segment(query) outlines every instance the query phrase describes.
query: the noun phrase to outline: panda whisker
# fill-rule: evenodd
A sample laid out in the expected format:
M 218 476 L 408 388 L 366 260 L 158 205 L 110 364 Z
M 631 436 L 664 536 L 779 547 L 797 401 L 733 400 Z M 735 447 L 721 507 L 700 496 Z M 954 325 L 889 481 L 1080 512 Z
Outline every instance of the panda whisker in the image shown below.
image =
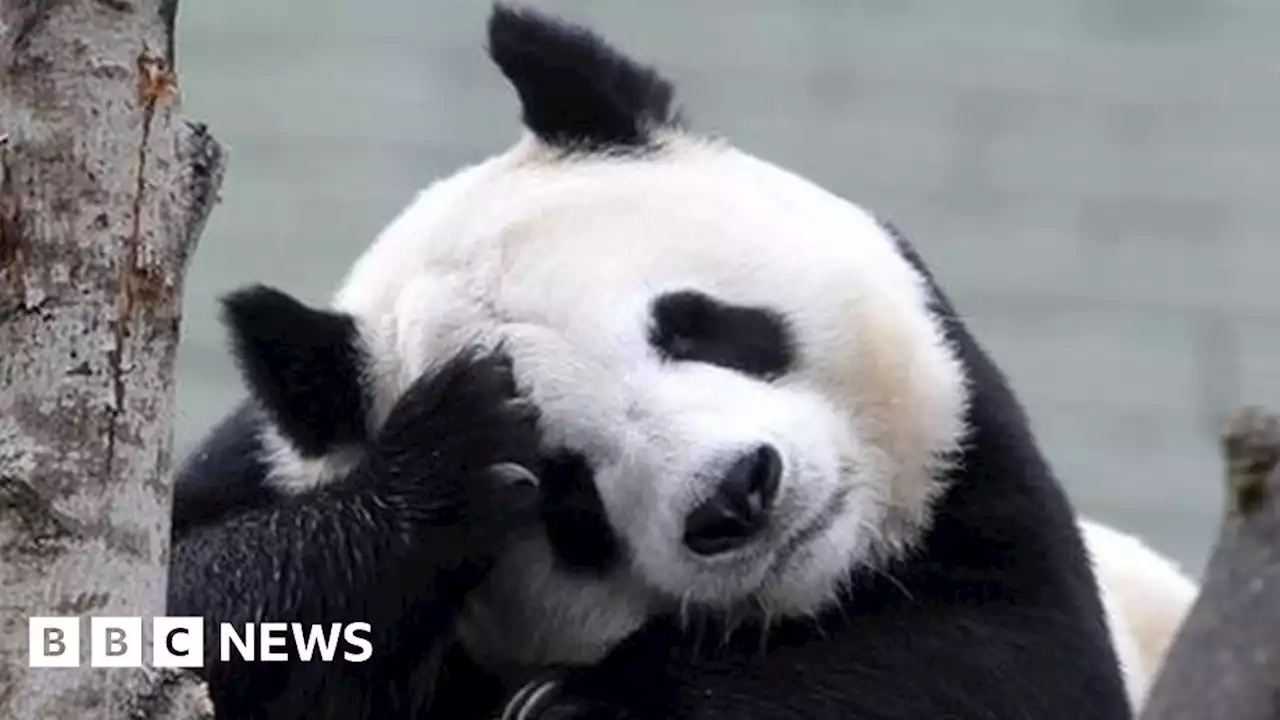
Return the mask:
M 844 602 L 836 604 L 839 611 L 839 618 L 843 621 L 845 629 L 854 627 L 856 622 L 855 618 L 851 614 L 851 610 Z
M 737 622 L 732 616 L 726 616 L 721 629 L 720 645 L 719 649 L 723 650 L 729 646 L 733 635 L 737 628 Z
M 688 630 L 691 622 L 691 591 L 687 591 L 681 595 L 678 612 L 680 625 L 683 630 Z
M 694 617 L 694 621 L 690 634 L 693 639 L 693 643 L 691 651 L 692 657 L 698 658 L 701 654 L 704 643 L 707 630 L 707 619 L 705 615 L 699 614 Z
M 917 600 L 903 582 L 899 580 L 896 576 L 889 572 L 880 568 L 873 568 L 873 572 L 889 581 L 892 584 L 909 600 L 914 603 Z
M 915 598 L 906 585 L 888 570 L 883 562 L 873 560 L 864 564 L 865 568 L 869 570 L 874 574 L 883 578 L 892 584 L 909 600 L 914 602 Z M 877 530 L 872 524 L 865 520 L 860 520 L 859 525 L 865 532 L 873 533 Z
M 759 644 L 758 649 L 760 657 L 764 657 L 767 653 L 769 648 L 769 633 L 771 629 L 771 623 L 767 622 L 762 622 L 760 626 L 759 635 Z

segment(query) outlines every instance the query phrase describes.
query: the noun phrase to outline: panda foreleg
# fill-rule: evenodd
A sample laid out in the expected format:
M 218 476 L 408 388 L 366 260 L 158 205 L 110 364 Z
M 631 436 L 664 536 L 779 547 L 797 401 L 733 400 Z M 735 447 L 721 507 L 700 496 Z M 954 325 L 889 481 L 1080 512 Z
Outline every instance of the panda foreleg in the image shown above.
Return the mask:
M 465 354 L 422 378 L 404 394 L 358 467 L 345 479 L 276 504 L 241 513 L 183 535 L 173 549 L 168 614 L 204 617 L 206 626 L 205 669 L 220 717 L 252 718 L 405 716 L 406 708 L 428 706 L 434 666 L 450 638 L 454 616 L 466 593 L 480 583 L 497 552 L 533 515 L 533 491 L 514 479 L 534 479 L 517 468 L 533 467 L 537 449 L 536 418 L 531 406 L 517 398 L 509 364 L 502 356 Z M 240 633 L 249 622 L 348 623 L 369 622 L 373 657 L 367 662 L 220 662 L 219 623 L 229 623 Z

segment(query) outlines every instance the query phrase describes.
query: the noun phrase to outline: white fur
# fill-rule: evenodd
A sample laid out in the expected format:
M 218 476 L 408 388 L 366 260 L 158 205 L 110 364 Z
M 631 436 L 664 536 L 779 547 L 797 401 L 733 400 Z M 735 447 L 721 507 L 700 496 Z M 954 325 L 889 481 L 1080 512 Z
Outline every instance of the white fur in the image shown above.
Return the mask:
M 1142 707 L 1170 646 L 1195 600 L 1197 593 L 1197 586 L 1170 561 L 1137 538 L 1091 520 L 1081 519 L 1079 523 L 1094 564 L 1111 633 L 1122 667 L 1130 700 L 1136 711 Z
M 268 423 L 263 426 L 258 434 L 262 447 L 262 460 L 267 470 L 268 481 L 282 492 L 297 493 L 319 484 L 327 483 L 345 476 L 358 462 L 361 454 L 360 449 L 354 446 L 316 458 L 302 457 L 292 443 L 286 439 L 275 425 Z
M 529 540 L 506 557 L 461 624 L 464 638 L 478 655 L 527 663 L 591 661 L 657 608 L 689 603 L 785 616 L 810 614 L 835 597 L 850 568 L 899 554 L 921 535 L 940 489 L 939 472 L 961 441 L 967 395 L 962 367 L 926 306 L 928 288 L 870 214 L 790 173 L 722 144 L 671 134 L 657 153 L 645 158 L 596 157 L 561 160 L 533 139 L 429 187 L 387 227 L 353 268 L 333 304 L 354 316 L 374 360 L 375 428 L 414 378 L 468 344 L 503 345 L 514 358 L 518 380 L 540 408 L 548 446 L 581 452 L 592 467 L 608 517 L 630 550 L 631 562 L 608 578 L 568 576 L 553 564 L 545 539 Z M 767 307 L 785 316 L 798 342 L 798 367 L 772 384 L 705 364 L 663 362 L 647 342 L 649 304 L 664 291 L 695 289 L 730 303 Z M 778 449 L 785 463 L 772 523 L 759 542 L 727 557 L 701 558 L 682 546 L 682 522 L 735 457 L 765 441 Z M 292 491 L 333 476 L 351 457 L 302 464 L 273 442 L 274 461 Z M 834 519 L 784 558 L 778 553 L 839 499 L 844 501 Z

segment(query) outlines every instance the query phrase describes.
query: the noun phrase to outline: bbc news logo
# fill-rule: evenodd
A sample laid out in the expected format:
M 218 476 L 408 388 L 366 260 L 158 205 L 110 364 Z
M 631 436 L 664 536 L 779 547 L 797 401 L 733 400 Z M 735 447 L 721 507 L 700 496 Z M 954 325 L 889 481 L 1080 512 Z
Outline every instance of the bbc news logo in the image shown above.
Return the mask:
M 220 661 L 281 662 L 296 659 L 305 662 L 332 662 L 340 658 L 348 662 L 365 662 L 372 656 L 371 627 L 366 622 L 317 624 L 268 622 L 246 624 L 240 627 L 225 622 L 218 625 L 218 657 Z M 90 667 L 138 667 L 143 665 L 143 617 L 90 617 L 88 641 Z M 150 664 L 154 667 L 194 668 L 203 666 L 205 659 L 204 618 L 159 616 L 152 619 Z M 65 668 L 81 667 L 81 617 L 29 617 L 29 667 Z

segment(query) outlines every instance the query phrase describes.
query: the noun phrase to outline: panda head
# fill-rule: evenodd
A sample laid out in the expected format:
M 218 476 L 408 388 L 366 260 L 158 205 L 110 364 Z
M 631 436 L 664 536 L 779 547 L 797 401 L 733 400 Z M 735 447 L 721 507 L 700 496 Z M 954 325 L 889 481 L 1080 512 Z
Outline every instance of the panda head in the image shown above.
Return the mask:
M 899 556 L 926 529 L 944 466 L 964 436 L 965 374 L 931 307 L 930 287 L 883 225 L 866 212 L 794 174 L 682 127 L 673 110 L 671 86 L 662 77 L 615 52 L 593 35 L 531 13 L 498 7 L 489 22 L 490 54 L 519 94 L 527 136 L 512 149 L 428 187 L 386 228 L 348 274 L 331 311 L 312 311 L 265 290 L 239 295 L 227 306 L 253 386 L 277 388 L 269 441 L 275 477 L 285 488 L 302 489 L 342 472 L 412 380 L 468 345 L 501 346 L 511 355 L 519 384 L 541 410 L 544 447 L 545 531 L 512 549 L 462 621 L 463 639 L 481 656 L 535 663 L 589 661 L 654 613 L 693 608 L 781 617 L 812 615 L 837 596 L 851 571 Z

